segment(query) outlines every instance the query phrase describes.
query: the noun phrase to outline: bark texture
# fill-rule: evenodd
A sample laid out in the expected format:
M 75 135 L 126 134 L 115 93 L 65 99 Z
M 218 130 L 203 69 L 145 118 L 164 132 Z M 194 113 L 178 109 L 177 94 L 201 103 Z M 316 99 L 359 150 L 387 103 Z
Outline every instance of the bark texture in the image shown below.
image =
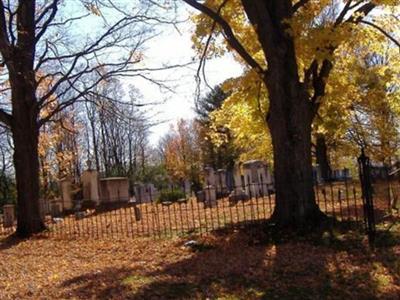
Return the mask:
M 276 204 L 272 219 L 280 225 L 285 226 L 299 225 L 318 221 L 323 215 L 316 203 L 313 187 L 311 151 L 311 126 L 314 115 L 313 106 L 303 85 L 299 80 L 295 49 L 293 39 L 288 33 L 288 27 L 283 20 L 290 18 L 292 14 L 291 1 L 278 0 L 262 1 L 242 0 L 243 5 L 249 18 L 256 30 L 268 62 L 268 71 L 263 78 L 269 93 L 270 108 L 266 118 L 271 133 L 274 158 L 274 169 L 276 189 Z

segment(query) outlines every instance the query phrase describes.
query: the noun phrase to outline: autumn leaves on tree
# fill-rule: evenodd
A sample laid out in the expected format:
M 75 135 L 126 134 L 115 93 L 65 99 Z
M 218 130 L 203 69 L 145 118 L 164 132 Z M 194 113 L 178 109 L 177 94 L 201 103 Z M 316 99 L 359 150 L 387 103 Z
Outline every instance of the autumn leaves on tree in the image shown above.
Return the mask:
M 297 224 L 302 224 L 320 220 L 322 215 L 315 202 L 312 177 L 312 160 L 311 156 L 312 144 L 311 134 L 313 122 L 324 102 L 331 73 L 334 68 L 337 53 L 344 50 L 347 45 L 355 46 L 354 41 L 364 29 L 363 23 L 378 5 L 383 10 L 397 4 L 397 1 L 307 1 L 273 0 L 269 1 L 257 0 L 207 1 L 183 0 L 203 14 L 196 18 L 197 26 L 197 35 L 203 36 L 214 35 L 223 37 L 225 42 L 219 45 L 220 39 L 208 39 L 206 45 L 199 43 L 198 48 L 209 47 L 209 50 L 201 52 L 207 55 L 215 55 L 226 50 L 235 52 L 236 57 L 246 65 L 248 70 L 244 76 L 253 76 L 253 81 L 261 82 L 268 94 L 268 110 L 263 114 L 271 136 L 272 142 L 276 191 L 276 207 L 272 219 L 283 226 Z M 195 37 L 195 41 L 202 40 Z
M 205 0 L 176 0 L 175 5 L 188 4 L 200 13 L 191 17 L 196 26 L 192 41 L 202 60 L 231 52 L 244 68 L 243 76 L 225 81 L 219 91 L 221 98 L 206 113 L 206 118 L 191 122 L 181 121 L 164 142 L 166 167 L 175 179 L 189 178 L 197 182 L 201 168 L 198 162 L 208 148 L 210 157 L 201 159 L 232 167 L 234 159 L 262 159 L 274 164 L 276 205 L 272 220 L 282 226 L 294 226 L 321 221 L 324 217 L 315 201 L 312 173 L 312 152 L 316 155 L 325 177 L 329 178 L 330 164 L 327 149 L 339 149 L 334 153 L 340 159 L 342 152 L 356 156 L 360 146 L 364 146 L 377 161 L 390 164 L 400 143 L 395 127 L 400 112 L 398 103 L 399 69 L 398 57 L 399 1 L 353 0 Z M 92 132 L 87 134 L 96 149 L 93 155 L 96 168 L 100 169 L 100 136 L 105 150 L 107 134 L 118 128 L 118 119 L 106 113 L 106 107 L 113 107 L 113 113 L 122 111 L 121 104 L 109 106 L 106 101 L 116 101 L 109 95 L 98 96 L 99 86 L 109 86 L 117 76 L 138 76 L 157 84 L 147 73 L 161 69 L 138 66 L 143 60 L 143 43 L 152 37 L 155 23 L 172 23 L 151 12 L 165 8 L 153 1 L 138 1 L 131 15 L 113 5 L 102 5 L 100 1 L 76 1 L 86 9 L 84 13 L 72 14 L 70 1 L 0 1 L 0 46 L 4 100 L 0 107 L 0 122 L 12 133 L 16 183 L 18 194 L 18 235 L 27 236 L 45 229 L 39 210 L 39 188 L 51 174 L 51 167 L 47 166 L 48 159 L 56 159 L 61 168 L 73 157 L 74 145 L 67 145 L 68 135 L 61 128 L 67 127 L 73 133 L 75 124 L 66 111 L 80 101 L 84 101 Z M 87 17 L 96 17 L 103 22 L 100 31 L 95 34 L 81 34 L 74 27 Z M 115 164 L 104 158 L 106 173 L 119 172 L 119 155 L 114 155 Z M 131 126 L 136 120 L 130 118 L 125 129 L 128 136 L 134 135 Z M 125 141 L 120 131 L 112 140 L 120 144 Z M 129 175 L 138 161 L 129 157 Z M 55 150 L 57 144 L 67 148 L 62 154 Z M 96 124 L 100 124 L 101 134 L 96 132 Z M 228 161 L 216 160 L 221 154 Z M 129 149 L 134 148 L 136 143 L 129 143 Z

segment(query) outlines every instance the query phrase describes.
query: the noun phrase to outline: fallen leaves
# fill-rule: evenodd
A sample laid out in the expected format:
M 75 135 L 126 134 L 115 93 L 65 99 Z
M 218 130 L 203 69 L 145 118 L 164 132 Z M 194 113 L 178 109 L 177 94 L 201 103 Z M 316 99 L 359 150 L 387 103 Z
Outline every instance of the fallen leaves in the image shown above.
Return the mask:
M 192 251 L 183 246 L 188 239 L 179 238 L 171 239 L 141 239 L 63 240 L 36 238 L 20 241 L 0 240 L 0 299 L 206 299 L 256 299 L 269 298 L 310 299 L 314 298 L 337 299 L 351 297 L 355 299 L 363 298 L 397 299 L 400 294 L 399 245 L 380 249 L 373 253 L 361 247 L 349 248 L 299 241 L 276 243 L 252 243 L 252 236 L 245 232 L 236 231 L 222 234 L 209 235 L 202 237 L 193 237 L 199 247 Z M 344 243 L 346 239 L 341 236 L 339 242 Z

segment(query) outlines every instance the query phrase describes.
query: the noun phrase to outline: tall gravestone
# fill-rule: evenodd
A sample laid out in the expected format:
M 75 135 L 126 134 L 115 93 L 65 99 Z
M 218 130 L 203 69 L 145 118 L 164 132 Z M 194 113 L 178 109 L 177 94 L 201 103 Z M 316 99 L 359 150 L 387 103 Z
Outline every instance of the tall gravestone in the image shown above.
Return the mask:
M 217 200 L 216 202 L 217 197 L 216 192 L 216 181 L 214 169 L 211 167 L 207 167 L 204 169 L 205 185 L 203 190 L 204 194 L 204 201 L 205 207 L 213 207 L 217 205 Z
M 269 191 L 273 189 L 273 179 L 271 174 L 268 170 L 267 165 L 263 161 L 257 160 L 252 160 L 244 163 L 243 165 L 245 184 L 245 189 L 247 194 L 251 197 L 259 197 L 267 195 Z
M 227 191 L 226 172 L 226 170 L 224 169 L 218 169 L 216 173 L 216 189 L 217 195 L 226 195 Z
M 81 176 L 81 180 L 83 196 L 83 200 L 88 200 L 92 201 L 96 203 L 96 205 L 100 204 L 99 180 L 99 178 L 98 171 L 89 169 L 84 171 Z
M 15 219 L 15 206 L 11 204 L 9 204 L 3 206 L 3 227 L 6 228 L 11 227 L 14 225 Z
M 242 176 L 240 168 L 240 166 L 236 164 L 233 170 L 233 178 L 234 184 L 233 182 L 234 187 L 229 196 L 229 200 L 230 202 L 234 202 L 242 200 L 246 200 L 248 198 L 243 188 L 242 181 Z
M 187 179 L 185 179 L 184 182 L 184 190 L 186 198 L 189 198 L 191 195 L 191 184 L 189 180 Z
M 69 210 L 73 209 L 72 190 L 72 184 L 70 178 L 65 178 L 60 181 L 61 197 L 62 203 L 62 207 L 67 210 Z

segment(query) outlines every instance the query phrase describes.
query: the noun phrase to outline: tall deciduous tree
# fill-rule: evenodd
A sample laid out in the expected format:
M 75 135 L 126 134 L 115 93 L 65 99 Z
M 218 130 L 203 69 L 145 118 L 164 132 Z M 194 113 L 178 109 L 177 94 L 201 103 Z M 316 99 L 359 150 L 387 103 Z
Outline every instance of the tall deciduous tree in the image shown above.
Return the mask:
M 319 26 L 319 20 L 326 10 L 332 5 L 332 1 L 250 0 L 199 1 L 193 0 L 182 0 L 212 19 L 211 28 L 223 33 L 229 48 L 234 50 L 249 67 L 256 72 L 268 91 L 269 109 L 265 116 L 272 137 L 276 194 L 276 205 L 272 219 L 280 225 L 302 224 L 321 220 L 323 215 L 316 204 L 313 189 L 311 147 L 311 126 L 325 92 L 327 81 L 333 67 L 333 54 L 343 41 L 351 37 L 354 30 L 377 5 L 378 1 L 342 1 L 333 15 L 332 21 Z M 381 4 L 396 5 L 398 1 L 382 1 Z M 300 66 L 298 55 L 301 50 L 305 52 Z M 205 29 L 203 24 L 198 30 Z
M 117 75 L 144 76 L 149 69 L 135 68 L 135 64 L 142 60 L 141 47 L 151 33 L 143 21 L 150 26 L 160 19 L 147 17 L 147 9 L 141 9 L 140 3 L 132 13 L 118 9 L 116 14 L 109 14 L 110 7 L 115 10 L 116 5 L 108 5 L 102 12 L 97 1 L 25 0 L 16 0 L 12 1 L 0 1 L 0 51 L 2 65 L 6 67 L 9 87 L 10 106 L 0 107 L 0 121 L 11 129 L 14 147 L 14 163 L 18 195 L 17 202 L 17 235 L 28 236 L 46 228 L 39 213 L 39 172 L 38 145 L 40 126 L 55 118 L 60 111 L 72 105 L 101 81 Z M 39 113 L 48 105 L 53 105 L 52 97 L 57 99 L 56 107 L 44 117 Z M 45 80 L 50 81 L 47 90 L 39 92 L 38 87 Z M 100 28 L 98 32 L 86 32 L 87 28 Z M 77 6 L 81 6 L 80 11 L 76 10 Z

